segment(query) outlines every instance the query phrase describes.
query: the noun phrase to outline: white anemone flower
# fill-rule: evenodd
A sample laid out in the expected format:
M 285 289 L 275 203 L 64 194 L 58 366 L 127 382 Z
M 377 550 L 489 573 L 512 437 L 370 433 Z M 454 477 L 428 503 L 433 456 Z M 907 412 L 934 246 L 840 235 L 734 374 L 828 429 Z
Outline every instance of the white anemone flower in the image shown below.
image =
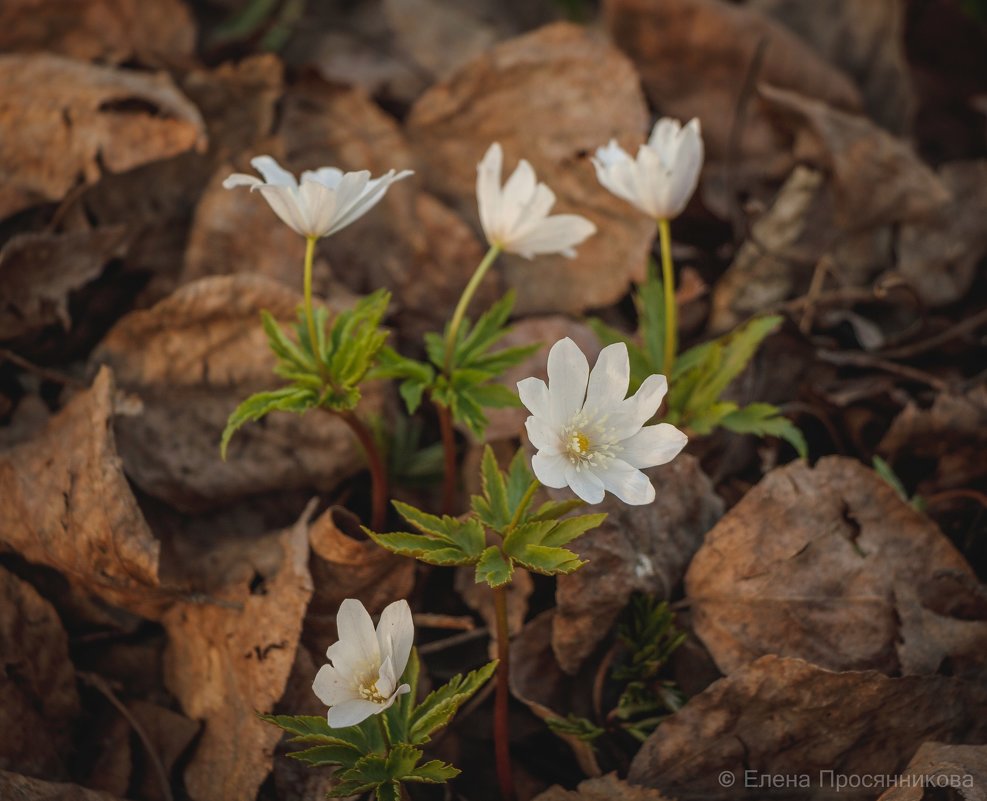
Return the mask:
M 489 245 L 530 259 L 537 255 L 558 253 L 569 258 L 576 257 L 575 246 L 581 243 L 596 231 L 596 226 L 586 218 L 575 214 L 548 215 L 556 200 L 555 194 L 543 183 L 537 182 L 535 173 L 529 162 L 522 159 L 513 173 L 501 187 L 503 152 L 499 143 L 492 143 L 479 165 L 476 188 L 480 222 Z
M 387 710 L 399 696 L 410 691 L 409 684 L 397 684 L 408 662 L 414 638 L 414 625 L 410 609 L 405 600 L 396 601 L 385 608 L 375 629 L 370 615 L 359 600 L 347 599 L 341 603 L 336 619 L 339 640 L 328 648 L 327 655 L 332 664 L 323 666 L 314 679 L 313 690 L 320 700 L 329 707 L 327 724 L 334 729 L 356 725 L 371 716 Z
M 382 199 L 391 184 L 413 174 L 410 170 L 392 171 L 373 179 L 369 171 L 345 172 L 333 167 L 324 167 L 314 171 L 303 172 L 299 183 L 293 174 L 281 167 L 274 158 L 265 155 L 251 159 L 251 165 L 263 176 L 263 180 L 254 176 L 236 172 L 224 180 L 223 187 L 229 189 L 244 186 L 262 193 L 268 203 L 281 220 L 299 234 L 309 238 L 321 238 L 337 232 L 365 214 Z
M 570 487 L 581 499 L 591 504 L 601 503 L 607 490 L 629 505 L 643 505 L 655 500 L 655 489 L 641 469 L 670 462 L 684 447 L 688 438 L 671 424 L 643 425 L 656 414 L 667 389 L 666 377 L 659 375 L 649 376 L 634 395 L 626 398 L 630 376 L 629 359 L 626 345 L 619 343 L 603 348 L 591 373 L 586 357 L 571 339 L 565 338 L 553 345 L 548 358 L 548 384 L 537 378 L 526 378 L 517 384 L 520 399 L 531 414 L 525 423 L 529 439 L 538 451 L 532 459 L 533 472 L 541 483 L 552 488 Z
M 655 220 L 672 220 L 683 211 L 697 186 L 704 156 L 704 148 L 698 119 L 694 119 L 682 128 L 678 120 L 663 117 L 655 124 L 648 142 L 641 145 L 635 160 L 612 139 L 608 145 L 597 150 L 593 162 L 599 182 L 610 192 L 632 204 Z

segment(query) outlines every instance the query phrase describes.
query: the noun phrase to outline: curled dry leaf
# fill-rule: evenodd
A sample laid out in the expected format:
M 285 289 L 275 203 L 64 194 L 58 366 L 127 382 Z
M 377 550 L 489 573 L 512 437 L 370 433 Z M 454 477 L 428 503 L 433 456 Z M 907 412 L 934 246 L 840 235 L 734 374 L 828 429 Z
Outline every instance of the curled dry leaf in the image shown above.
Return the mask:
M 542 256 L 533 261 L 506 255 L 498 260 L 508 285 L 518 288 L 517 312 L 521 314 L 556 311 L 577 312 L 609 304 L 625 294 L 631 279 L 642 280 L 655 225 L 600 187 L 586 155 L 615 136 L 627 145 L 641 141 L 646 131 L 647 113 L 634 68 L 618 51 L 580 26 L 558 23 L 498 45 L 419 98 L 408 117 L 408 132 L 423 167 L 425 184 L 442 198 L 451 198 L 455 208 L 479 230 L 475 194 L 476 166 L 492 141 L 501 142 L 509 167 L 522 157 L 530 161 L 539 177 L 559 198 L 555 211 L 581 214 L 595 223 L 599 232 L 580 245 L 574 261 L 560 256 Z
M 832 185 L 821 172 L 801 166 L 795 168 L 779 191 L 770 208 L 752 224 L 750 236 L 739 249 L 733 262 L 714 287 L 710 324 L 712 331 L 727 332 L 751 316 L 769 309 L 790 298 L 806 292 L 822 259 L 842 285 L 859 285 L 883 268 L 890 266 L 891 232 L 887 226 L 850 233 L 836 218 L 836 202 Z
M 713 161 L 727 158 L 736 121 L 736 111 L 759 47 L 765 47 L 757 79 L 820 98 L 837 107 L 849 109 L 860 108 L 860 94 L 845 74 L 829 65 L 788 29 L 752 8 L 711 0 L 609 0 L 604 4 L 607 27 L 618 46 L 630 55 L 638 69 L 648 98 L 663 114 L 683 119 L 700 117 L 708 156 Z M 736 155 L 746 169 L 757 164 L 756 171 L 782 175 L 790 157 L 757 101 L 748 104 Z
M 835 205 L 835 219 L 847 230 L 859 230 L 890 223 L 897 223 L 924 218 L 945 206 L 950 198 L 949 192 L 931 169 L 922 162 L 908 143 L 889 134 L 865 117 L 834 108 L 820 100 L 763 83 L 758 90 L 771 110 L 793 132 L 795 157 L 825 171 L 832 176 Z
M 92 592 L 111 603 L 152 617 L 160 599 L 157 591 L 160 546 L 147 525 L 123 473 L 113 428 L 115 387 L 110 369 L 101 369 L 91 388 L 76 395 L 48 424 L 37 437 L 0 453 L 0 540 L 28 560 L 55 568 L 81 589 Z
M 310 525 L 308 533 L 311 549 L 310 568 L 315 588 L 306 616 L 303 636 L 306 646 L 321 657 L 328 646 L 338 638 L 335 621 L 340 604 L 347 598 L 358 598 L 372 615 L 379 613 L 391 602 L 408 597 L 414 585 L 416 563 L 412 560 L 398 556 L 374 544 L 361 530 L 359 519 L 342 507 L 330 507 Z
M 66 756 L 71 750 L 73 724 L 80 711 L 73 666 L 69 658 L 67 637 L 55 609 L 28 584 L 0 566 L 0 711 L 0 768 L 53 778 L 65 776 Z
M 196 29 L 192 15 L 182 0 L 87 0 L 83 2 L 65 2 L 61 0 L 6 0 L 0 7 L 0 52 L 50 51 L 81 60 L 116 64 L 135 59 L 149 66 L 180 65 L 191 61 L 195 45 Z
M 929 494 L 943 489 L 967 486 L 983 479 L 987 474 L 987 465 L 983 457 L 987 443 L 987 387 L 979 384 L 965 393 L 944 392 L 937 394 L 930 409 L 923 409 L 912 401 L 896 417 L 878 447 L 878 451 L 894 464 L 901 455 L 935 466 L 933 472 L 923 477 L 915 490 L 920 494 Z
M 0 95 L 5 99 L 0 109 L 0 124 L 6 132 L 0 144 L 0 218 L 37 203 L 61 200 L 80 178 L 86 184 L 96 184 L 104 170 L 115 174 L 206 145 L 205 126 L 197 108 L 176 88 L 166 73 L 152 74 L 104 67 L 46 54 L 0 56 Z M 48 158 L 56 152 L 58 159 Z
M 470 228 L 435 197 L 420 191 L 421 181 L 415 176 L 392 187 L 376 209 L 358 223 L 320 242 L 320 250 L 329 257 L 335 277 L 355 292 L 367 292 L 383 286 L 392 290 L 400 329 L 414 336 L 443 326 L 484 252 Z M 280 129 L 288 162 L 297 169 L 314 169 L 329 164 L 350 170 L 369 169 L 375 176 L 391 169 L 415 168 L 415 159 L 399 126 L 362 91 L 330 85 L 313 78 L 294 84 L 285 96 Z M 497 281 L 490 281 L 481 290 L 476 309 L 491 304 L 498 295 Z M 368 240 L 377 243 L 373 249 L 367 247 Z
M 164 707 L 146 701 L 136 700 L 127 705 L 134 719 L 141 727 L 166 775 L 171 776 L 176 764 L 192 743 L 201 728 L 199 724 L 180 714 Z M 151 801 L 165 801 L 161 784 L 145 745 L 142 741 L 136 756 L 136 768 L 140 774 L 139 789 L 134 796 Z
M 936 672 L 947 660 L 954 674 L 982 672 L 987 652 L 987 605 L 977 599 L 975 576 L 963 558 L 932 522 L 911 507 L 877 474 L 852 459 L 827 456 L 813 468 L 800 461 L 772 471 L 713 527 L 690 565 L 685 584 L 693 615 L 694 629 L 724 673 L 730 674 L 764 654 L 798 657 L 833 670 L 873 669 L 887 673 Z
M 861 3 L 847 3 L 842 0 L 817 0 L 807 3 L 796 0 L 747 0 L 747 6 L 763 12 L 792 30 L 830 64 L 839 68 L 853 78 L 863 95 L 864 109 L 870 118 L 894 134 L 903 135 L 909 132 L 914 103 L 911 88 L 910 69 L 906 60 L 904 37 L 906 4 L 900 0 L 871 0 Z
M 536 716 L 545 721 L 565 719 L 568 713 L 583 717 L 592 717 L 590 684 L 593 680 L 593 676 L 584 674 L 576 678 L 565 673 L 560 666 L 551 647 L 551 636 L 556 610 L 550 609 L 540 614 L 526 624 L 520 634 L 512 640 L 510 650 L 511 670 L 509 676 L 511 693 L 525 704 Z M 588 775 L 598 777 L 601 773 L 593 746 L 588 742 L 573 735 L 558 733 L 559 737 L 569 745 L 581 768 Z
M 940 795 L 934 789 L 939 781 L 941 787 L 951 786 L 959 788 L 959 794 L 966 801 L 984 801 L 987 797 L 987 745 L 954 745 L 937 742 L 927 742 L 922 744 L 903 772 L 903 777 L 911 777 L 913 781 L 890 789 L 881 795 L 878 801 L 932 801 Z M 922 786 L 922 776 L 930 779 L 930 790 Z
M 190 718 L 205 721 L 204 730 L 183 776 L 192 801 L 252 798 L 271 768 L 273 751 L 281 731 L 257 719 L 257 712 L 270 713 L 285 689 L 300 637 L 303 617 L 313 589 L 308 566 L 308 512 L 280 537 L 284 555 L 276 574 L 262 577 L 259 585 L 231 584 L 210 604 L 181 603 L 171 607 L 162 619 L 170 641 L 165 656 L 165 683 Z
M 89 230 L 59 234 L 27 233 L 13 237 L 5 243 L 0 253 L 0 341 L 37 332 L 45 326 L 58 322 L 67 330 L 71 323 L 68 311 L 68 295 L 98 277 L 109 260 L 122 255 L 125 249 L 126 230 L 123 226 L 115 225 Z
M 253 493 L 312 488 L 326 492 L 359 469 L 363 459 L 358 444 L 344 423 L 333 415 L 315 410 L 301 415 L 274 413 L 261 425 L 245 425 L 231 442 L 226 462 L 220 459 L 218 442 L 228 417 L 238 403 L 252 393 L 277 386 L 280 380 L 273 374 L 274 358 L 268 349 L 259 316 L 265 308 L 285 327 L 295 322 L 300 296 L 283 285 L 256 275 L 209 277 L 183 287 L 151 309 L 132 312 L 117 323 L 93 354 L 93 362 L 112 365 L 120 385 L 143 399 L 143 414 L 117 420 L 118 443 L 129 475 L 141 489 L 183 511 L 202 511 Z M 382 392 L 374 385 L 365 385 L 362 411 L 370 414 L 381 408 Z
M 103 792 L 92 790 L 73 784 L 47 781 L 0 770 L 0 797 L 17 801 L 121 801 L 118 797 Z
M 952 196 L 951 202 L 925 219 L 902 225 L 898 245 L 899 258 L 898 269 L 912 285 L 923 302 L 931 306 L 943 306 L 964 299 L 977 277 L 977 267 L 987 250 L 987 227 L 983 222 L 987 215 L 987 160 L 948 163 L 938 170 L 939 179 Z
M 616 773 L 610 773 L 603 776 L 586 780 L 580 783 L 575 790 L 567 790 L 559 786 L 552 787 L 537 796 L 533 801 L 668 801 L 667 797 L 655 789 L 628 784 L 625 780 L 619 778 Z
M 557 610 L 552 632 L 552 646 L 562 668 L 572 674 L 605 638 L 633 592 L 637 591 L 668 600 L 682 578 L 691 558 L 701 544 L 705 533 L 716 523 L 723 511 L 723 504 L 696 459 L 681 453 L 672 463 L 643 471 L 658 489 L 656 502 L 645 506 L 629 506 L 610 496 L 592 510 L 609 513 L 605 522 L 568 546 L 589 563 L 573 573 L 558 577 L 556 590 Z M 552 494 L 562 498 L 563 493 L 556 491 Z
M 700 797 L 714 801 L 734 801 L 738 791 L 720 778 L 726 773 L 743 783 L 745 769 L 776 776 L 809 775 L 814 780 L 827 770 L 843 776 L 893 776 L 922 743 L 930 739 L 984 741 L 987 737 L 987 720 L 981 713 L 987 698 L 987 687 L 980 683 L 940 676 L 889 677 L 874 671 L 832 672 L 798 659 L 765 656 L 720 680 L 689 701 L 684 708 L 662 722 L 634 758 L 628 776 L 629 782 L 657 788 L 674 797 Z

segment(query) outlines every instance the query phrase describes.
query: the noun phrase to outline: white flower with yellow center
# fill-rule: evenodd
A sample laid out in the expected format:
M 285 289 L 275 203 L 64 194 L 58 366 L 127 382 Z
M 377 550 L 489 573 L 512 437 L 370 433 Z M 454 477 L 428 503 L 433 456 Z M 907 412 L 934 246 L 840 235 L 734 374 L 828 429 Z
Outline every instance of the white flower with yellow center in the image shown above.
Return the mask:
M 513 173 L 501 187 L 503 152 L 499 142 L 490 146 L 478 167 L 476 190 L 480 221 L 488 243 L 492 247 L 530 259 L 537 255 L 558 253 L 569 258 L 575 257 L 575 247 L 596 231 L 596 226 L 586 218 L 573 214 L 548 215 L 556 200 L 554 193 L 543 183 L 539 183 L 530 163 L 522 159 Z
M 251 159 L 251 165 L 260 172 L 264 180 L 251 175 L 236 172 L 224 180 L 223 185 L 227 190 L 245 185 L 253 191 L 261 192 L 277 216 L 297 233 L 308 238 L 321 238 L 337 232 L 365 214 L 382 199 L 391 184 L 413 174 L 409 169 L 397 173 L 393 170 L 377 178 L 371 178 L 370 171 L 344 172 L 332 166 L 303 172 L 299 183 L 292 173 L 284 169 L 272 157 L 264 155 Z
M 693 119 L 683 127 L 676 119 L 662 118 L 655 124 L 648 142 L 641 145 L 635 160 L 613 140 L 605 147 L 598 149 L 592 161 L 599 181 L 608 191 L 630 203 L 655 220 L 671 220 L 683 211 L 697 186 L 704 156 L 704 148 L 698 119 Z
M 655 489 L 641 469 L 670 462 L 684 447 L 688 437 L 669 423 L 644 426 L 656 413 L 667 390 L 665 376 L 651 375 L 633 396 L 625 398 L 629 386 L 630 372 L 627 348 L 622 342 L 603 349 L 591 373 L 585 355 L 571 339 L 565 337 L 552 347 L 548 360 L 548 383 L 532 377 L 517 383 L 520 399 L 531 414 L 525 423 L 529 439 L 538 451 L 532 459 L 533 472 L 541 483 L 552 488 L 570 487 L 582 500 L 592 504 L 601 503 L 607 490 L 630 505 L 648 504 L 655 499 Z
M 385 607 L 375 631 L 371 617 L 361 602 L 352 598 L 342 602 L 337 615 L 338 641 L 327 649 L 327 656 L 332 664 L 323 666 L 314 679 L 313 690 L 322 702 L 329 706 L 328 723 L 331 728 L 342 728 L 359 724 L 370 716 L 387 710 L 399 696 L 410 691 L 409 684 L 397 685 L 409 659 L 414 637 L 414 625 L 410 609 L 406 601 L 400 600 Z

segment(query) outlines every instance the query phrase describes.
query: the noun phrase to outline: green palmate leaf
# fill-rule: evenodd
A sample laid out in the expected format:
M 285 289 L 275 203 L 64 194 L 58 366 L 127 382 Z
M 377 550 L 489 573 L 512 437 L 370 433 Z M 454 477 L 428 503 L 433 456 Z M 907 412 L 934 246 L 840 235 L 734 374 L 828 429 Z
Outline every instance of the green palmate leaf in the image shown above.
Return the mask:
M 326 716 L 304 716 L 268 715 L 260 714 L 259 718 L 278 727 L 293 735 L 290 742 L 351 748 L 361 753 L 371 750 L 374 742 L 366 737 L 366 733 L 361 727 L 333 728 L 329 727 Z
M 540 506 L 528 519 L 529 522 L 548 520 L 554 520 L 562 517 L 570 512 L 582 507 L 585 503 L 579 499 L 572 499 L 564 501 L 547 501 Z
M 488 444 L 484 449 L 481 465 L 481 479 L 483 495 L 472 497 L 472 506 L 477 515 L 484 524 L 496 530 L 502 530 L 510 523 L 513 513 L 508 503 L 508 497 L 505 476 L 500 470 L 492 448 Z
M 449 764 L 434 760 L 416 767 L 405 775 L 402 780 L 406 782 L 412 782 L 436 784 L 447 782 L 460 774 L 460 770 Z
M 576 553 L 564 548 L 527 544 L 517 548 L 516 553 L 511 553 L 511 559 L 531 571 L 545 575 L 570 574 L 586 563 Z
M 519 364 L 542 348 L 542 343 L 537 342 L 530 344 L 505 348 L 473 358 L 469 363 L 470 367 L 488 372 L 494 375 L 501 375 L 507 370 Z
M 512 561 L 506 558 L 498 546 L 489 546 L 481 555 L 476 565 L 475 583 L 485 582 L 490 586 L 494 588 L 500 587 L 510 582 L 513 574 L 513 566 Z
M 569 714 L 566 718 L 549 718 L 545 721 L 550 730 L 562 736 L 574 737 L 585 742 L 592 742 L 604 734 L 606 730 L 596 725 L 588 719 Z
M 384 346 L 378 354 L 378 365 L 371 373 L 372 378 L 382 378 L 403 379 L 398 387 L 410 415 L 419 407 L 425 390 L 431 386 L 436 373 L 431 365 L 402 356 L 391 348 Z
M 467 553 L 457 545 L 423 535 L 419 535 L 406 532 L 376 533 L 364 527 L 364 532 L 376 543 L 382 547 L 397 554 L 417 559 L 428 564 L 443 566 L 474 564 L 480 556 Z
M 461 706 L 471 697 L 490 679 L 497 667 L 497 661 L 493 661 L 465 676 L 457 675 L 444 685 L 431 693 L 412 711 L 408 730 L 410 743 L 423 744 L 429 741 L 431 735 L 448 724 Z
M 778 407 L 765 403 L 755 403 L 728 413 L 720 421 L 720 426 L 739 433 L 773 436 L 786 440 L 796 451 L 801 458 L 807 458 L 808 454 L 807 442 L 801 432 L 792 422 L 782 415 Z
M 470 329 L 468 323 L 460 330 L 467 332 L 456 345 L 454 352 L 454 366 L 469 366 L 472 360 L 483 354 L 494 344 L 506 334 L 504 327 L 513 308 L 516 296 L 515 292 L 511 290 L 482 315 Z
M 561 520 L 529 521 L 518 526 L 506 535 L 503 545 L 506 554 L 527 568 L 543 574 L 569 573 L 584 564 L 575 553 L 561 547 L 569 543 L 587 531 L 600 525 L 606 519 L 606 514 L 592 514 Z
M 282 330 L 273 316 L 265 310 L 261 310 L 261 315 L 263 327 L 267 336 L 270 348 L 281 361 L 296 367 L 298 372 L 310 374 L 317 371 L 317 365 L 311 353 L 304 350 L 288 337 L 286 333 Z
M 262 392 L 251 396 L 241 403 L 230 416 L 222 435 L 220 447 L 222 459 L 225 459 L 229 442 L 236 431 L 246 423 L 260 419 L 273 411 L 302 412 L 316 406 L 319 399 L 317 394 L 308 387 L 291 386 L 268 392 Z
M 438 517 L 421 511 L 407 504 L 393 501 L 394 508 L 421 534 L 402 532 L 380 534 L 364 528 L 365 533 L 381 546 L 398 554 L 413 557 L 430 564 L 445 565 L 462 565 L 475 563 L 481 556 L 485 547 L 485 537 L 482 525 L 475 519 L 462 520 L 448 516 Z
M 312 767 L 337 765 L 349 768 L 354 766 L 363 755 L 361 751 L 351 746 L 345 745 L 320 745 L 300 751 L 287 753 L 288 757 L 304 762 Z
M 343 797 L 373 790 L 380 801 L 397 801 L 400 797 L 400 782 L 441 783 L 458 775 L 459 771 L 452 766 L 436 761 L 418 765 L 423 754 L 419 749 L 407 744 L 395 744 L 385 756 L 376 754 L 365 756 L 351 768 L 338 772 L 336 776 L 338 783 L 329 793 L 330 797 Z

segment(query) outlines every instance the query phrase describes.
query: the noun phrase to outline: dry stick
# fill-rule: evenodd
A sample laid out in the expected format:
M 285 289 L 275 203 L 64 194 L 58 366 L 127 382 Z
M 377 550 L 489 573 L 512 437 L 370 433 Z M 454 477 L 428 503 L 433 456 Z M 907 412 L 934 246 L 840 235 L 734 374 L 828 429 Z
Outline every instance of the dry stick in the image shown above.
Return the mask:
M 987 308 L 975 314 L 941 332 L 922 341 L 879 352 L 879 355 L 886 358 L 907 358 L 922 354 L 951 340 L 972 332 L 981 326 L 987 324 Z
M 351 411 L 337 411 L 333 413 L 339 416 L 349 427 L 361 443 L 366 456 L 372 479 L 372 503 L 371 528 L 376 531 L 382 531 L 386 523 L 388 490 L 386 469 L 372 432 L 360 418 Z
M 948 390 L 949 386 L 946 382 L 928 373 L 906 365 L 901 365 L 881 358 L 858 352 L 818 351 L 818 359 L 839 366 L 849 366 L 878 369 L 896 375 L 909 380 L 924 384 L 940 391 Z
M 449 648 L 464 644 L 489 635 L 489 631 L 486 627 L 482 627 L 467 631 L 438 640 L 430 643 L 426 643 L 418 647 L 418 653 L 423 656 L 440 652 Z
M 413 614 L 414 623 L 417 627 L 441 629 L 448 629 L 464 631 L 471 631 L 475 630 L 476 626 L 474 619 L 470 616 L 464 615 L 459 616 L 418 612 Z
M 978 491 L 969 489 L 956 489 L 952 490 L 944 490 L 923 498 L 926 504 L 930 504 L 935 505 L 941 502 L 946 501 L 960 499 L 972 500 L 987 508 L 987 495 Z
M 33 373 L 46 380 L 77 388 L 86 388 L 86 384 L 70 376 L 35 364 L 16 353 L 5 348 L 0 348 L 0 361 L 8 361 L 26 371 Z
M 511 801 L 515 798 L 509 746 L 509 633 L 507 611 L 506 589 L 502 587 L 493 588 L 496 617 L 498 664 L 496 676 L 496 688 L 494 714 L 495 754 L 497 775 L 503 801 Z
M 457 484 L 457 457 L 455 435 L 450 408 L 440 403 L 435 402 L 440 428 L 444 458 L 444 467 L 441 506 L 442 514 L 451 515 L 455 512 L 455 503 Z
M 77 673 L 80 680 L 97 690 L 107 699 L 128 722 L 144 746 L 160 782 L 163 798 L 167 801 L 174 801 L 166 771 L 149 737 L 143 727 L 130 711 L 117 697 L 111 688 L 103 678 L 96 674 L 81 671 Z
M 815 314 L 816 304 L 822 291 L 825 279 L 830 270 L 830 258 L 825 254 L 818 262 L 814 270 L 808 291 L 805 298 L 805 303 L 802 316 L 798 326 L 801 333 L 806 336 L 811 332 Z

